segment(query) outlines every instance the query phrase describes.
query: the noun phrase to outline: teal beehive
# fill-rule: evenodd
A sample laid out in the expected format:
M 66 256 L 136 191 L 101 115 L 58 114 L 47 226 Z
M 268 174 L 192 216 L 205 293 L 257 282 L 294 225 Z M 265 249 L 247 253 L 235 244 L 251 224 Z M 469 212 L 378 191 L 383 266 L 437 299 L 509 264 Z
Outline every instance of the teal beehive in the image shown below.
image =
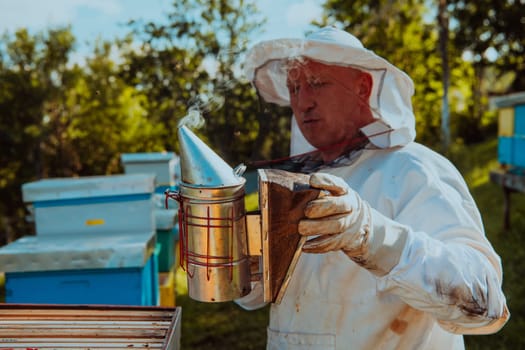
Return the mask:
M 498 162 L 503 166 L 510 168 L 525 168 L 525 92 L 520 92 L 507 95 L 495 97 L 491 99 L 491 103 L 498 111 Z
M 0 248 L 0 264 L 5 274 L 6 303 L 86 304 L 156 306 L 159 302 L 158 267 L 158 252 L 156 248 L 156 238 L 153 232 L 142 232 L 114 234 L 108 235 L 102 231 L 88 235 L 40 235 L 23 237 L 5 246 Z

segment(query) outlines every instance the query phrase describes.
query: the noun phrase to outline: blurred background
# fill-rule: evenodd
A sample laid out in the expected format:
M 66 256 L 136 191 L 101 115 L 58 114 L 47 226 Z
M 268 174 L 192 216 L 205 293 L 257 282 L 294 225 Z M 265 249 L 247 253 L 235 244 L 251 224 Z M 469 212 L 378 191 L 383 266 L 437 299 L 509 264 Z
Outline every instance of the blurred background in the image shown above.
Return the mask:
M 504 288 L 512 316 L 505 328 L 495 335 L 466 337 L 468 349 L 525 349 L 525 339 L 521 333 L 525 326 L 525 287 L 520 281 L 525 269 L 525 249 L 522 232 L 525 225 L 525 200 L 522 192 L 513 194 L 508 225 L 504 225 L 504 193 L 501 186 L 490 181 L 489 173 L 494 170 L 509 170 L 498 157 L 499 117 L 493 98 L 525 92 L 525 0 L 480 0 L 475 2 L 452 0 L 419 1 L 383 0 L 378 1 L 308 0 L 304 1 L 202 0 L 102 1 L 72 0 L 22 1 L 0 0 L 0 245 L 5 245 L 20 237 L 35 234 L 20 192 L 22 184 L 45 178 L 122 174 L 121 154 L 143 152 L 178 152 L 177 124 L 192 111 L 198 111 L 203 123 L 195 132 L 232 166 L 256 160 L 281 158 L 288 155 L 290 110 L 261 104 L 249 83 L 242 78 L 242 58 L 247 49 L 257 41 L 278 37 L 300 37 L 320 26 L 333 25 L 348 30 L 362 40 L 364 44 L 408 73 L 415 82 L 414 109 L 417 120 L 417 140 L 450 158 L 463 174 L 482 212 L 487 235 L 502 258 L 504 269 Z M 186 296 L 184 271 L 177 271 L 177 304 L 183 308 L 182 343 L 186 349 L 263 349 L 266 335 L 267 309 L 251 312 L 241 310 L 231 303 L 207 304 L 192 301 Z

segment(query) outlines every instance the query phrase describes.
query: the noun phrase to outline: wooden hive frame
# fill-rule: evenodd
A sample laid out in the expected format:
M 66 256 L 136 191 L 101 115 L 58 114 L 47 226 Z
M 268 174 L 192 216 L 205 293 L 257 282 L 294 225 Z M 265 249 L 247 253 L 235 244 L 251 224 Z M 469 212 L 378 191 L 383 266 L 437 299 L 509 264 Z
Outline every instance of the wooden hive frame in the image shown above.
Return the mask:
M 113 349 L 163 349 L 170 350 L 179 349 L 180 344 L 181 307 L 174 308 L 131 306 L 74 305 L 21 304 L 0 304 L 0 349 Z

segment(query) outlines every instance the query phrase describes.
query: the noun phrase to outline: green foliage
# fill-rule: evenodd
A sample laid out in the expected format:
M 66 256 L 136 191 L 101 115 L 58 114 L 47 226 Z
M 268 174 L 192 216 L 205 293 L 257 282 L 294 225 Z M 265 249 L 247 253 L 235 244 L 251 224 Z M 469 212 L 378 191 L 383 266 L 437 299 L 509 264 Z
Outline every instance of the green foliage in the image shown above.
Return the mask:
M 145 95 L 126 83 L 120 76 L 120 68 L 110 59 L 111 45 L 107 43 L 102 43 L 95 47 L 94 55 L 87 59 L 85 73 L 71 92 L 68 102 L 74 111 L 74 117 L 71 122 L 70 137 L 74 150 L 90 150 L 89 155 L 77 155 L 82 159 L 76 172 L 80 175 L 99 175 L 119 172 L 119 158 L 121 153 L 128 152 L 163 151 L 161 126 L 150 122 L 147 117 L 147 112 L 143 105 L 147 99 Z
M 521 1 L 507 0 L 498 1 L 482 0 L 478 1 L 448 0 L 451 15 L 459 20 L 457 26 L 452 27 L 454 43 L 461 50 L 471 51 L 473 63 L 483 68 L 488 66 L 497 67 L 501 76 L 509 71 L 515 73 L 515 78 L 508 92 L 525 90 L 525 40 L 525 33 L 523 26 L 525 19 L 525 3 Z M 488 87 L 489 91 L 498 92 L 493 90 L 493 87 Z M 497 57 L 490 56 L 491 51 L 493 55 L 497 52 Z
M 188 115 L 190 109 L 198 111 L 206 122 L 196 133 L 230 164 L 235 165 L 253 157 L 270 156 L 274 148 L 282 152 L 287 148 L 280 142 L 282 131 L 278 127 L 281 120 L 288 120 L 289 116 L 282 114 L 275 118 L 260 119 L 255 93 L 248 83 L 240 80 L 236 72 L 239 68 L 239 58 L 246 49 L 249 35 L 255 32 L 262 22 L 256 15 L 257 9 L 253 1 L 222 1 L 177 1 L 167 17 L 167 23 L 162 24 L 150 23 L 145 24 L 133 22 L 134 34 L 141 38 L 142 44 L 140 52 L 129 46 L 126 53 L 123 75 L 128 82 L 145 92 L 147 99 L 146 109 L 151 122 L 163 125 L 165 132 L 165 148 L 178 151 L 176 133 L 178 124 Z M 259 133 L 261 126 L 269 132 Z
M 2 151 L 0 155 L 0 195 L 7 200 L 0 204 L 0 224 L 2 236 L 8 240 L 31 233 L 32 226 L 26 224 L 20 188 L 23 183 L 42 178 L 112 174 L 121 171 L 119 157 L 122 152 L 178 151 L 176 132 L 179 123 L 192 108 L 198 111 L 206 121 L 205 128 L 195 131 L 233 166 L 249 160 L 283 156 L 288 152 L 289 112 L 273 107 L 266 108 L 273 113 L 264 114 L 260 111 L 254 91 L 248 83 L 239 78 L 240 59 L 247 46 L 248 38 L 263 21 L 258 17 L 255 2 L 246 0 L 176 1 L 164 24 L 131 22 L 129 35 L 113 42 L 95 42 L 93 52 L 82 66 L 69 64 L 75 41 L 70 28 L 51 29 L 34 35 L 23 29 L 3 36 L 0 45 L 0 144 Z
M 495 2 L 486 0 L 471 2 L 460 0 L 448 0 L 448 9 L 450 14 L 455 20 L 451 28 L 451 38 L 454 50 L 459 57 L 464 53 L 468 53 L 471 68 L 469 72 L 461 72 L 456 81 L 468 78 L 470 94 L 466 113 L 457 113 L 451 117 L 455 122 L 457 135 L 468 143 L 482 141 L 495 127 L 494 113 L 487 113 L 488 95 L 521 91 L 525 89 L 525 81 L 523 73 L 525 69 L 525 35 L 523 29 L 523 24 L 525 20 L 525 4 L 521 1 L 506 0 Z M 512 78 L 508 79 L 511 74 Z
M 245 207 L 246 211 L 254 211 L 258 209 L 259 203 L 258 205 L 259 196 L 258 192 L 252 192 L 254 193 L 247 194 L 245 198 Z
M 2 178 L 0 182 L 0 197 L 6 199 L 0 203 L 0 221 L 4 230 L 0 241 L 14 237 L 21 232 L 31 232 L 31 228 L 24 223 L 24 209 L 20 194 L 20 186 L 25 182 L 39 177 L 49 171 L 46 161 L 54 152 L 65 150 L 60 141 L 63 132 L 64 118 L 61 107 L 57 109 L 67 90 L 75 81 L 77 71 L 67 69 L 66 65 L 75 41 L 68 28 L 64 28 L 33 35 L 23 28 L 12 35 L 5 34 L 2 38 L 3 45 L 0 46 L 0 55 L 2 62 L 0 74 L 0 142 L 2 151 L 0 155 Z
M 133 88 L 125 84 L 119 76 L 119 67 L 109 58 L 111 45 L 107 43 L 99 44 L 83 69 L 78 66 L 68 64 L 74 45 L 74 38 L 69 27 L 32 35 L 22 28 L 13 35 L 4 35 L 0 51 L 2 62 L 0 73 L 0 115 L 1 168 L 0 197 L 7 199 L 0 204 L 0 217 L 3 240 L 9 240 L 32 232 L 32 227 L 24 222 L 25 212 L 20 189 L 23 183 L 46 177 L 65 177 L 83 175 L 101 175 L 119 172 L 119 157 L 121 152 L 144 150 L 161 150 L 160 128 L 147 122 L 145 111 L 139 103 L 145 97 Z

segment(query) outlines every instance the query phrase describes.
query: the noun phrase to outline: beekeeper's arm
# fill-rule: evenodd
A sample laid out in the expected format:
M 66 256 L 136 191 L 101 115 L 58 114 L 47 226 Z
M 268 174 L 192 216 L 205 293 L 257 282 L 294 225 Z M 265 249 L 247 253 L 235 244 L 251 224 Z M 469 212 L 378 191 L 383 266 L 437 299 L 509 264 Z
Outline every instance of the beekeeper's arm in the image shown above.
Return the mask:
M 447 225 L 447 219 L 432 232 L 415 231 L 411 228 L 388 218 L 372 208 L 340 178 L 329 174 L 317 173 L 310 176 L 310 185 L 323 190 L 319 198 L 309 203 L 305 211 L 306 218 L 299 223 L 299 230 L 302 235 L 313 236 L 304 246 L 303 251 L 311 253 L 320 253 L 341 250 L 352 260 L 378 277 L 378 289 L 397 295 L 410 306 L 432 314 L 444 329 L 453 333 L 472 334 L 486 334 L 498 331 L 507 321 L 509 314 L 501 287 L 501 263 L 481 231 L 473 229 L 474 225 Z M 439 223 L 440 216 L 457 215 L 456 210 L 468 211 L 462 204 L 455 207 L 448 205 L 446 198 L 439 198 L 439 194 L 429 192 L 422 188 L 415 205 L 404 204 L 411 209 L 414 220 L 428 220 Z M 465 212 L 467 218 L 473 213 Z

